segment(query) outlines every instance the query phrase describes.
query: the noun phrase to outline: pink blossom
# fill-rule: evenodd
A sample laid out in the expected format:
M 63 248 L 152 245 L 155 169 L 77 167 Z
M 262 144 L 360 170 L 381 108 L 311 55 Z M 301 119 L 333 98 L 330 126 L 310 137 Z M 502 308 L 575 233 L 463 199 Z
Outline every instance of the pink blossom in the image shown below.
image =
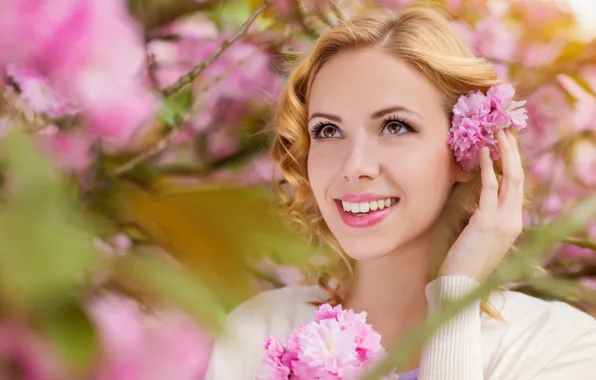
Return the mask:
M 231 136 L 230 132 L 220 129 L 213 132 L 208 136 L 207 148 L 211 159 L 219 159 L 234 154 L 239 148 L 238 144 L 238 140 L 235 136 Z
M 284 354 L 285 350 L 281 341 L 275 336 L 271 336 L 266 340 L 265 345 L 265 352 L 266 352 L 268 356 L 281 358 Z
M 587 277 L 580 280 L 581 285 L 586 288 L 593 291 L 596 291 L 596 277 Z
M 341 380 L 352 379 L 361 374 L 376 360 L 380 358 L 384 352 L 379 334 L 374 331 L 370 325 L 366 324 L 366 313 L 356 313 L 352 310 L 343 310 L 340 305 L 333 307 L 324 303 L 315 313 L 315 321 L 301 324 L 292 331 L 286 340 L 287 344 L 285 350 L 278 339 L 271 337 L 265 342 L 266 356 L 261 365 L 263 373 L 275 372 L 287 377 L 284 367 L 290 369 L 291 379 L 324 379 Z
M 195 321 L 180 312 L 171 310 L 156 310 L 150 315 L 143 313 L 132 300 L 114 296 L 106 296 L 95 300 L 88 306 L 91 316 L 98 329 L 101 343 L 104 349 L 104 356 L 94 379 L 101 380 L 160 380 L 166 378 L 185 380 L 201 379 L 206 370 L 210 349 L 211 338 Z
M 96 139 L 93 135 L 81 130 L 65 131 L 59 131 L 56 127 L 55 129 L 50 127 L 48 132 L 40 136 L 40 142 L 42 147 L 49 153 L 52 158 L 56 160 L 57 164 L 68 171 L 79 172 L 86 170 L 93 164 L 93 153 L 92 149 Z
M 14 323 L 5 321 L 0 324 L 0 358 L 2 358 L 1 364 L 5 364 L 9 367 L 12 365 L 16 366 L 20 379 L 31 380 L 56 380 L 64 378 L 66 370 L 62 366 L 58 358 L 52 352 L 50 346 L 31 330 L 27 327 L 19 323 Z M 13 378 L 14 373 L 5 373 L 5 368 L 0 364 L 0 378 L 5 379 Z
M 506 25 L 504 20 L 495 18 L 486 18 L 477 24 L 474 30 L 473 45 L 473 49 L 476 54 L 489 59 L 493 59 L 501 61 L 510 61 L 515 50 L 517 37 L 512 32 L 510 28 Z
M 466 96 L 461 96 L 453 109 L 452 126 L 448 134 L 447 141 L 453 150 L 457 161 L 466 170 L 472 169 L 478 165 L 478 154 L 481 148 L 488 147 L 492 161 L 500 158 L 494 133 L 498 129 L 503 129 L 512 126 L 519 130 L 524 129 L 526 125 L 527 115 L 524 107 L 525 101 L 516 101 L 512 99 L 515 91 L 510 84 L 499 84 L 490 88 L 485 95 L 478 91 L 471 92 Z
M 7 74 L 18 87 L 20 91 L 20 96 L 24 99 L 34 112 L 44 114 L 52 118 L 56 118 L 75 112 L 74 106 L 67 102 L 67 100 L 51 88 L 49 81 L 36 71 L 32 69 L 10 65 L 7 68 Z
M 255 375 L 255 380 L 288 380 L 290 375 L 290 369 L 282 363 L 280 358 L 276 357 L 269 356 L 265 356 L 262 361 Z
M 563 88 L 555 83 L 551 83 L 540 88 L 536 91 L 528 96 L 527 100 L 528 126 L 526 133 L 520 135 L 520 144 L 525 154 L 531 156 L 550 147 L 557 139 L 561 124 L 572 117 L 572 110 L 569 105 Z
M 0 13 L 8 12 L 10 25 L 0 42 L 0 46 L 16 46 L 15 51 L 8 60 L 35 70 L 47 78 L 52 89 L 66 97 L 70 103 L 75 104 L 85 113 L 92 129 L 99 133 L 100 138 L 106 138 L 111 144 L 124 145 L 134 130 L 153 116 L 158 99 L 145 91 L 140 74 L 145 58 L 141 28 L 133 20 L 128 13 L 125 2 L 118 0 L 95 1 L 91 0 L 9 0 L 0 2 Z M 27 46 L 20 49 L 19 44 Z
M 282 85 L 282 78 L 271 70 L 271 54 L 253 42 L 241 40 L 234 43 L 213 62 L 195 83 L 192 89 L 196 102 L 196 114 L 190 123 L 197 132 L 203 132 L 211 129 L 216 125 L 238 126 L 238 118 L 246 112 L 246 103 L 272 102 Z M 150 43 L 149 49 L 154 56 L 157 64 L 156 74 L 160 87 L 169 86 L 181 76 L 213 54 L 227 34 L 218 35 L 215 26 L 203 17 L 196 17 L 184 22 L 184 26 L 175 25 L 164 31 L 177 35 L 177 41 L 155 41 Z
M 555 59 L 560 52 L 563 45 L 563 43 L 558 43 L 552 40 L 547 43 L 539 43 L 537 42 L 529 43 L 520 49 L 520 62 L 524 67 L 531 68 L 543 66 L 547 65 Z
M 377 0 L 377 3 L 382 7 L 384 7 L 390 9 L 398 9 L 412 4 L 416 2 L 416 0 Z

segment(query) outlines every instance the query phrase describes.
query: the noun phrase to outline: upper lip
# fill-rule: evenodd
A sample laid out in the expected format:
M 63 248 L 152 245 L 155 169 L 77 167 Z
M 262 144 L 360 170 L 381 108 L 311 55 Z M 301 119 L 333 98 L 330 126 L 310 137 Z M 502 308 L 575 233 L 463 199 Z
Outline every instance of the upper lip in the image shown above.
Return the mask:
M 399 198 L 395 196 L 387 196 L 369 193 L 363 193 L 361 194 L 346 194 L 339 198 L 339 200 L 343 201 L 352 202 L 367 202 L 380 200 L 390 198 Z

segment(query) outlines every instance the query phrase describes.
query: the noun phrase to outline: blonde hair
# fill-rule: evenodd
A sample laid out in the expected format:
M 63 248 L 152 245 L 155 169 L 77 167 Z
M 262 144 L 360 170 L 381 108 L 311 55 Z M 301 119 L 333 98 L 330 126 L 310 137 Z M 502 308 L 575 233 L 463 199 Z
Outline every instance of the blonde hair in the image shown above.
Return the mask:
M 283 175 L 277 186 L 284 207 L 290 217 L 315 240 L 321 239 L 341 254 L 342 258 L 349 264 L 348 260 L 320 214 L 310 187 L 307 174 L 307 159 L 310 141 L 307 126 L 309 93 L 315 77 L 323 65 L 339 53 L 346 50 L 373 47 L 392 55 L 408 63 L 428 78 L 440 91 L 445 111 L 449 116 L 459 96 L 473 90 L 485 91 L 498 82 L 496 74 L 488 61 L 475 56 L 452 29 L 444 16 L 437 11 L 429 8 L 412 7 L 399 14 L 381 10 L 369 13 L 332 29 L 323 34 L 317 41 L 313 51 L 293 70 L 280 96 L 276 113 L 272 156 L 281 168 Z M 456 184 L 442 214 L 443 242 L 450 247 L 468 223 L 478 204 L 481 187 L 480 176 L 475 172 L 474 180 Z M 482 310 L 495 318 L 499 317 L 487 303 L 483 302 Z M 499 177 L 502 173 L 499 162 L 495 162 L 495 170 Z M 341 297 L 334 295 L 332 299 L 341 302 Z

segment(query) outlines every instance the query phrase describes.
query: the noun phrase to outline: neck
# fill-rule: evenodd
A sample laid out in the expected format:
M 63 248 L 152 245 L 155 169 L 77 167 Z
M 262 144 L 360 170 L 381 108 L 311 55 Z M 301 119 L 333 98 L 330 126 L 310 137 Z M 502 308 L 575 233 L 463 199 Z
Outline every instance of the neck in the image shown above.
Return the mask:
M 398 344 L 406 333 L 426 318 L 427 314 L 427 304 L 425 292 L 425 288 L 432 277 L 433 263 L 430 259 L 437 256 L 430 253 L 438 247 L 433 245 L 432 234 L 423 234 L 407 245 L 377 260 L 357 262 L 356 275 L 350 287 L 350 294 L 344 306 L 357 312 L 366 311 L 368 315 L 367 320 L 382 337 L 382 345 L 388 349 Z M 418 360 L 411 364 L 412 369 L 417 366 Z

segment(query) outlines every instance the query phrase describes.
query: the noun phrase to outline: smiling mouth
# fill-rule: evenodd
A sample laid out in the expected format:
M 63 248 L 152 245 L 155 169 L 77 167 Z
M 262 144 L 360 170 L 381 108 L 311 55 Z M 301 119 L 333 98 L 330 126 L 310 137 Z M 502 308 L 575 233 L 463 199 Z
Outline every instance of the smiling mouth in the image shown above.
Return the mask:
M 346 201 L 336 200 L 345 213 L 351 214 L 355 216 L 364 216 L 369 215 L 374 212 L 379 211 L 392 207 L 400 201 L 400 197 L 388 197 L 390 198 L 381 199 L 373 201 L 365 202 L 350 202 Z

